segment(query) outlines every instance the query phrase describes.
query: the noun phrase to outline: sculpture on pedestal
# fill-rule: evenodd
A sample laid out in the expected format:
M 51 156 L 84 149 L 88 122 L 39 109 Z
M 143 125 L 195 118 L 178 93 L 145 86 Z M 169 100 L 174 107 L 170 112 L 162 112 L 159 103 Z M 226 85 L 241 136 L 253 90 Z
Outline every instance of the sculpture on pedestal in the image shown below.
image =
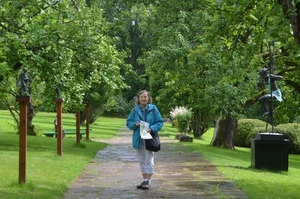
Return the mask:
M 273 114 L 273 105 L 272 100 L 275 99 L 281 102 L 283 101 L 281 92 L 276 83 L 277 80 L 279 80 L 283 79 L 283 76 L 282 76 L 271 74 L 270 75 L 267 68 L 262 68 L 259 73 L 261 73 L 260 74 L 264 80 L 264 83 L 268 89 L 268 93 L 265 95 L 259 98 L 259 102 L 264 110 L 264 112 L 263 117 L 268 116 L 272 116 Z
M 23 96 L 29 95 L 28 91 L 28 87 L 29 79 L 27 72 L 27 68 L 23 68 L 23 69 L 20 75 L 19 74 L 18 84 L 19 90 L 19 94 Z
M 59 81 L 56 86 L 56 91 L 57 99 L 61 99 L 61 91 L 62 81 Z

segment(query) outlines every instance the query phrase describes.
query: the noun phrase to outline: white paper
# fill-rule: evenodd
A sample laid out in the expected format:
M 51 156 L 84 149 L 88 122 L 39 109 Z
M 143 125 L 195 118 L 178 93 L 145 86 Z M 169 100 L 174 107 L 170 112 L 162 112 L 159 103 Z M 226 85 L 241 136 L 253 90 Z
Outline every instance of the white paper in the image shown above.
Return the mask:
M 140 134 L 142 139 L 152 139 L 152 137 L 150 133 L 148 133 L 149 125 L 149 123 L 142 121 L 140 123 Z

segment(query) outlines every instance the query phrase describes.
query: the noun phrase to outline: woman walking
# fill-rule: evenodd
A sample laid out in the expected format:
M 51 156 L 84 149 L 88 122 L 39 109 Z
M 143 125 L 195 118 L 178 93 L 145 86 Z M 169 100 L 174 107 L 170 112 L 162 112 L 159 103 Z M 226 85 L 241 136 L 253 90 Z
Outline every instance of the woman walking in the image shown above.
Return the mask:
M 140 164 L 143 180 L 141 184 L 136 187 L 139 189 L 149 189 L 151 186 L 151 178 L 154 173 L 154 152 L 150 151 L 145 148 L 145 140 L 141 138 L 140 133 L 140 122 L 143 121 L 149 123 L 149 129 L 146 133 L 158 133 L 163 126 L 163 119 L 159 111 L 155 105 L 151 104 L 152 100 L 150 95 L 148 91 L 143 90 L 138 93 L 137 98 L 137 103 L 128 116 L 126 124 L 129 129 L 133 130 L 132 141 L 132 146 L 136 149 Z

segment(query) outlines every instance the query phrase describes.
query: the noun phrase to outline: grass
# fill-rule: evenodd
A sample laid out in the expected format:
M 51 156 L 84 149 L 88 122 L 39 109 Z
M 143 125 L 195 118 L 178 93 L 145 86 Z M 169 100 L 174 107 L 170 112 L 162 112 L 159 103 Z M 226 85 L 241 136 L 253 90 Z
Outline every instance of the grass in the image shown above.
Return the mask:
M 26 183 L 23 185 L 18 185 L 18 137 L 15 130 L 11 124 L 12 119 L 7 111 L 0 111 L 0 157 L 2 160 L 0 166 L 0 198 L 9 199 L 19 198 L 30 199 L 36 198 L 55 199 L 59 199 L 66 190 L 68 186 L 91 160 L 99 150 L 106 146 L 104 143 L 82 140 L 80 145 L 75 144 L 75 139 L 70 134 L 65 138 L 63 144 L 63 156 L 61 157 L 56 155 L 56 139 L 42 136 L 42 132 L 52 130 L 55 113 L 38 113 L 33 122 L 40 133 L 39 136 L 28 136 L 27 167 Z M 263 170 L 259 170 L 251 168 L 251 149 L 236 147 L 236 150 L 231 150 L 214 147 L 209 145 L 213 134 L 213 129 L 211 129 L 200 139 L 194 139 L 194 143 L 177 143 L 186 146 L 200 154 L 215 165 L 225 176 L 233 181 L 239 188 L 243 190 L 250 199 L 295 199 L 300 197 L 297 187 L 300 183 L 300 155 L 289 155 L 289 170 L 284 172 L 274 172 Z M 125 125 L 125 119 L 121 119 L 105 117 L 100 117 L 95 123 L 90 126 L 92 129 L 90 136 L 92 138 L 110 138 L 114 136 L 119 129 Z M 63 114 L 63 122 L 64 128 L 75 128 L 75 118 L 74 114 Z M 169 123 L 166 122 L 159 136 L 166 136 L 175 137 L 176 131 Z
M 297 188 L 300 183 L 300 155 L 289 155 L 289 167 L 288 171 L 274 172 L 255 169 L 251 167 L 251 149 L 247 148 L 236 147 L 236 150 L 230 150 L 216 147 L 209 145 L 212 139 L 213 133 L 213 129 L 211 129 L 203 135 L 201 139 L 194 139 L 193 143 L 180 143 L 190 148 L 191 150 L 196 151 L 212 163 L 217 166 L 218 170 L 224 174 L 228 178 L 232 180 L 236 186 L 243 190 L 250 199 L 296 199 L 300 198 L 300 193 Z M 170 124 L 165 124 L 163 134 L 174 137 L 176 134 Z
M 18 181 L 19 173 L 19 138 L 12 122 L 13 120 L 8 111 L 0 111 L 0 159 L 2 159 L 0 166 L 0 198 L 7 199 L 13 199 L 17 198 L 28 199 L 32 199 L 36 198 L 43 199 L 57 199 L 61 198 L 71 182 L 72 182 L 99 151 L 107 146 L 105 143 L 94 142 L 90 140 L 82 140 L 80 144 L 76 144 L 75 135 L 68 135 L 63 141 L 63 156 L 57 156 L 57 139 L 44 137 L 41 132 L 49 131 L 53 131 L 53 121 L 55 117 L 55 113 L 38 113 L 34 119 L 33 122 L 40 135 L 36 136 L 27 136 L 26 173 L 26 183 L 20 185 Z M 109 138 L 114 137 L 118 130 L 125 125 L 125 119 L 112 118 L 104 117 L 100 117 L 95 123 L 91 124 L 90 138 Z M 63 114 L 63 128 L 75 128 L 76 122 L 74 114 Z

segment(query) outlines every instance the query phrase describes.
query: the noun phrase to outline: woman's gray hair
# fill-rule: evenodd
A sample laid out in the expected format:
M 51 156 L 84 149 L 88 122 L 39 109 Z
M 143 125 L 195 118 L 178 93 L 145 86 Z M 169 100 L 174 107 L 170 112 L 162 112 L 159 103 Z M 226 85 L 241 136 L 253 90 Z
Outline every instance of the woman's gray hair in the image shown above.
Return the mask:
M 141 90 L 137 95 L 137 99 L 139 99 L 139 96 L 144 93 L 146 93 L 149 99 L 148 102 L 148 104 L 152 103 L 152 97 L 151 97 L 149 92 L 146 90 Z M 138 101 L 138 103 L 139 103 L 139 102 Z

